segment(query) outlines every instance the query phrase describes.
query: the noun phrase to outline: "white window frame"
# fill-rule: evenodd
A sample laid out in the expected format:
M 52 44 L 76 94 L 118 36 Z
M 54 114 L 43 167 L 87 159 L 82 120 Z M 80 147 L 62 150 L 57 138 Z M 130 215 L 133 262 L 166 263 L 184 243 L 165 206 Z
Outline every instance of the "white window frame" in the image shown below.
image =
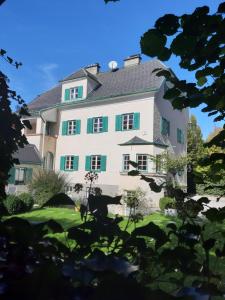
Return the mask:
M 130 163 L 129 165 L 130 158 L 130 154 L 123 154 L 123 170 L 124 172 L 128 172 L 130 169 Z
M 122 130 L 130 130 L 134 129 L 134 113 L 129 113 L 127 114 L 123 114 L 122 117 Z
M 78 93 L 78 87 L 73 87 L 75 88 L 70 88 L 70 100 L 78 99 L 79 94 Z
M 137 159 L 138 169 L 139 171 L 148 172 L 148 155 L 146 154 L 137 154 Z
M 76 125 L 76 120 L 69 120 L 68 122 L 67 135 L 72 135 L 76 134 L 77 124 Z
M 92 155 L 91 158 L 91 170 L 94 171 L 100 171 L 101 169 L 101 155 Z
M 65 193 L 72 193 L 74 191 L 74 187 L 72 186 L 65 186 Z
M 94 117 L 93 120 L 93 131 L 94 133 L 98 133 L 103 131 L 103 117 Z
M 74 168 L 74 156 L 66 156 L 65 159 L 65 170 L 73 170 Z
M 15 171 L 15 184 L 17 185 L 21 185 L 25 184 L 26 174 L 26 168 L 20 167 L 18 168 L 16 168 Z

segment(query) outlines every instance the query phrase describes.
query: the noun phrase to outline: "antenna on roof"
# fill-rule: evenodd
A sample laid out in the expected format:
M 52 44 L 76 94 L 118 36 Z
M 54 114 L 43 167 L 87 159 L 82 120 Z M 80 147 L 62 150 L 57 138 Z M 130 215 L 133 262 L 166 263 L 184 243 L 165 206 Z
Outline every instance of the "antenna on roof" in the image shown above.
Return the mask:
M 112 72 L 116 70 L 117 70 L 118 64 L 116 61 L 110 61 L 108 65 Z

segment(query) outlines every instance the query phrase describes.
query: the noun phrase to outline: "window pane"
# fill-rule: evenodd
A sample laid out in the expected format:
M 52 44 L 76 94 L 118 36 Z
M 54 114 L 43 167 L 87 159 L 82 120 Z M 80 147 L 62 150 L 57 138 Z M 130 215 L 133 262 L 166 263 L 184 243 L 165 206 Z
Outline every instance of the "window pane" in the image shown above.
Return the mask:
M 148 164 L 147 155 L 139 155 L 137 156 L 138 170 L 147 171 L 148 169 Z
M 123 170 L 125 171 L 129 171 L 129 165 L 130 155 L 129 154 L 125 154 L 124 156 L 123 154 Z

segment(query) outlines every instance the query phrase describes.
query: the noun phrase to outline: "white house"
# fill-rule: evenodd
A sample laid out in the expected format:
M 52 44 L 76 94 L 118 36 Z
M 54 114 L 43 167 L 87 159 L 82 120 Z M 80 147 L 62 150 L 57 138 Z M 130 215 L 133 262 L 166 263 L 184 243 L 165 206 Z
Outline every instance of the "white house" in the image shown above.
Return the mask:
M 166 150 L 179 155 L 186 155 L 186 134 L 188 119 L 188 110 L 174 110 L 170 102 L 163 99 L 164 92 L 167 87 L 163 77 L 157 77 L 152 71 L 157 68 L 166 68 L 160 61 L 154 60 L 142 63 L 140 55 L 134 55 L 125 59 L 123 68 L 100 72 L 99 63 L 81 69 L 62 80 L 57 86 L 34 99 L 29 105 L 31 114 L 30 121 L 32 125 L 32 130 L 26 130 L 26 135 L 30 143 L 37 146 L 45 168 L 67 173 L 70 183 L 67 190 L 71 190 L 75 183 L 83 183 L 85 174 L 90 170 L 98 172 L 99 177 L 96 184 L 101 188 L 104 194 L 114 195 L 123 193 L 140 187 L 146 191 L 151 199 L 151 205 L 157 208 L 159 195 L 151 193 L 147 183 L 136 177 L 128 176 L 128 171 L 132 169 L 128 162 L 129 160 L 136 161 L 141 172 L 158 180 L 166 178 L 159 166 L 150 159 L 150 155 L 157 156 Z M 186 174 L 181 174 L 179 180 L 182 185 L 186 184 Z

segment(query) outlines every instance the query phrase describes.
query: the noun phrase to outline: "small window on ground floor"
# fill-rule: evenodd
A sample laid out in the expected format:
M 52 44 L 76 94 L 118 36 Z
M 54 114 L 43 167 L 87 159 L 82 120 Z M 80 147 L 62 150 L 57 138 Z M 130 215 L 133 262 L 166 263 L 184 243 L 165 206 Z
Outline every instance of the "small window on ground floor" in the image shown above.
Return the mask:
M 26 174 L 26 169 L 24 168 L 16 168 L 15 171 L 15 184 L 17 185 L 21 185 L 25 184 Z
M 128 172 L 130 168 L 129 162 L 130 160 L 130 155 L 128 154 L 124 154 L 123 157 L 123 166 L 122 170 Z
M 146 171 L 144 172 L 148 171 L 148 155 L 146 154 L 137 154 L 137 158 L 138 170 L 142 171 Z

